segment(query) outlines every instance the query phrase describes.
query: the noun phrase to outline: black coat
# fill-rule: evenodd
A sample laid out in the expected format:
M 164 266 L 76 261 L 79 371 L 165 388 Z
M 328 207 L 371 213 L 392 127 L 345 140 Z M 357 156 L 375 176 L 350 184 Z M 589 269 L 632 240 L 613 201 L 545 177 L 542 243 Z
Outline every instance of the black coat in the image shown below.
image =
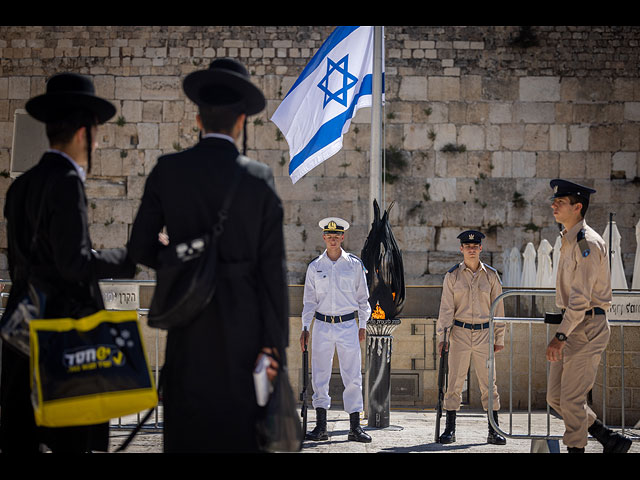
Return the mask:
M 99 251 L 92 250 L 88 227 L 87 202 L 83 183 L 73 165 L 61 155 L 48 151 L 38 164 L 15 180 L 7 191 L 4 213 L 7 221 L 8 254 L 9 268 L 12 284 L 7 311 L 20 299 L 26 290 L 27 263 L 33 234 L 39 217 L 38 235 L 31 261 L 31 271 L 36 283 L 48 292 L 44 318 L 80 318 L 105 308 L 97 280 L 104 278 L 134 278 L 136 265 L 128 258 L 125 248 Z M 11 450 L 34 451 L 39 443 L 46 443 L 53 451 L 67 451 L 108 450 L 108 424 L 85 427 L 55 428 L 36 428 L 29 394 L 29 359 L 3 344 L 2 353 L 0 447 L 4 453 Z M 39 218 L 41 205 L 43 209 Z
M 283 357 L 288 341 L 288 310 L 282 204 L 274 189 L 272 173 L 268 166 L 247 159 L 243 164 L 248 172 L 239 185 L 219 242 L 219 260 L 223 265 L 242 264 L 249 267 L 219 278 L 214 298 L 207 308 L 186 327 L 169 331 L 163 375 L 164 447 L 166 452 L 255 451 L 255 424 L 259 410 L 256 403 L 252 372 L 261 347 L 276 347 Z M 192 148 L 160 158 L 147 180 L 139 211 L 133 226 L 129 247 L 130 254 L 137 262 L 155 268 L 159 249 L 158 234 L 165 225 L 171 243 L 179 243 L 200 235 L 209 230 L 215 222 L 234 171 L 239 168 L 238 149 L 227 139 L 205 138 Z

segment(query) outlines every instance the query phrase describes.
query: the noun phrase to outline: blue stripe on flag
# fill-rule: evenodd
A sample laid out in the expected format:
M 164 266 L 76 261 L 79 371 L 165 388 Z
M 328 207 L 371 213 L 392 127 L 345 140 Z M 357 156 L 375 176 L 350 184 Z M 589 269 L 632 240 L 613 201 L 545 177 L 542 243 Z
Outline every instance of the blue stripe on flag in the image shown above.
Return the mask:
M 340 26 L 334 30 L 304 69 L 285 97 L 285 98 L 306 78 L 321 64 L 324 59 L 336 45 L 344 40 L 348 36 L 360 27 L 358 26 Z
M 290 160 L 289 171 L 290 175 L 309 157 L 342 136 L 342 130 L 346 121 L 352 118 L 354 109 L 360 97 L 366 95 L 372 95 L 372 75 L 370 74 L 363 78 L 360 90 L 354 97 L 350 107 L 341 114 L 335 117 L 321 126 L 316 133 L 302 150 Z

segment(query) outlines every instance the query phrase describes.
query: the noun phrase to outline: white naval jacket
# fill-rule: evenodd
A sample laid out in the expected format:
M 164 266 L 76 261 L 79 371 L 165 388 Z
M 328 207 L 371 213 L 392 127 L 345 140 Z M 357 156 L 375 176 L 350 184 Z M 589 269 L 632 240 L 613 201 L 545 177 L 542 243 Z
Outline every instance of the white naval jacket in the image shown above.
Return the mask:
M 336 262 L 331 261 L 327 255 L 326 250 L 309 264 L 306 275 L 303 298 L 302 327 L 309 329 L 316 312 L 326 315 L 343 315 L 357 311 L 358 316 L 359 328 L 365 328 L 371 313 L 371 308 L 368 301 L 369 296 L 364 265 L 358 257 L 341 249 L 342 253 Z

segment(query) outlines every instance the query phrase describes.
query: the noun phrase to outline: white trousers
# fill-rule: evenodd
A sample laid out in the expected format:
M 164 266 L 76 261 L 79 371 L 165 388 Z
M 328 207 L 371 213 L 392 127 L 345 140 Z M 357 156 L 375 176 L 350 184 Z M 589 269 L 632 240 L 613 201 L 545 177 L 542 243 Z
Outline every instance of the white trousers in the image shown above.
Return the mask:
M 329 384 L 331 376 L 334 353 L 337 350 L 342 381 L 344 386 L 343 397 L 344 410 L 349 414 L 363 411 L 362 381 L 361 366 L 361 353 L 358 335 L 359 327 L 356 319 L 341 323 L 330 323 L 315 319 L 313 324 L 311 344 L 311 367 L 313 395 L 312 402 L 314 408 L 330 409 L 331 399 L 329 395 Z

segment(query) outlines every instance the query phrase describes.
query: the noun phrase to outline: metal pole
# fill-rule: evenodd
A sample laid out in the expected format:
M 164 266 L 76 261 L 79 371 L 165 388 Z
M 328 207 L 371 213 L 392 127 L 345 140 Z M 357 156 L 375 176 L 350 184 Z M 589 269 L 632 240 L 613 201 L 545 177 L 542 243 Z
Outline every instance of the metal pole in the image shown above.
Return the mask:
M 383 46 L 383 26 L 374 26 L 374 39 L 372 93 L 371 124 L 370 169 L 370 176 L 369 221 L 371 225 L 374 220 L 373 203 L 376 199 L 384 212 L 384 205 L 382 191 L 382 96 Z M 365 352 L 365 383 L 364 394 L 364 416 L 368 418 L 369 387 L 368 389 L 370 361 L 368 347 Z M 368 333 L 367 331 L 365 344 L 368 345 Z
M 373 199 L 377 200 L 383 212 L 385 208 L 382 192 L 382 90 L 383 79 L 382 77 L 383 67 L 383 26 L 374 26 L 374 49 L 373 70 L 372 93 L 371 126 L 370 169 L 370 199 L 369 203 L 370 215 L 370 222 L 373 222 Z

